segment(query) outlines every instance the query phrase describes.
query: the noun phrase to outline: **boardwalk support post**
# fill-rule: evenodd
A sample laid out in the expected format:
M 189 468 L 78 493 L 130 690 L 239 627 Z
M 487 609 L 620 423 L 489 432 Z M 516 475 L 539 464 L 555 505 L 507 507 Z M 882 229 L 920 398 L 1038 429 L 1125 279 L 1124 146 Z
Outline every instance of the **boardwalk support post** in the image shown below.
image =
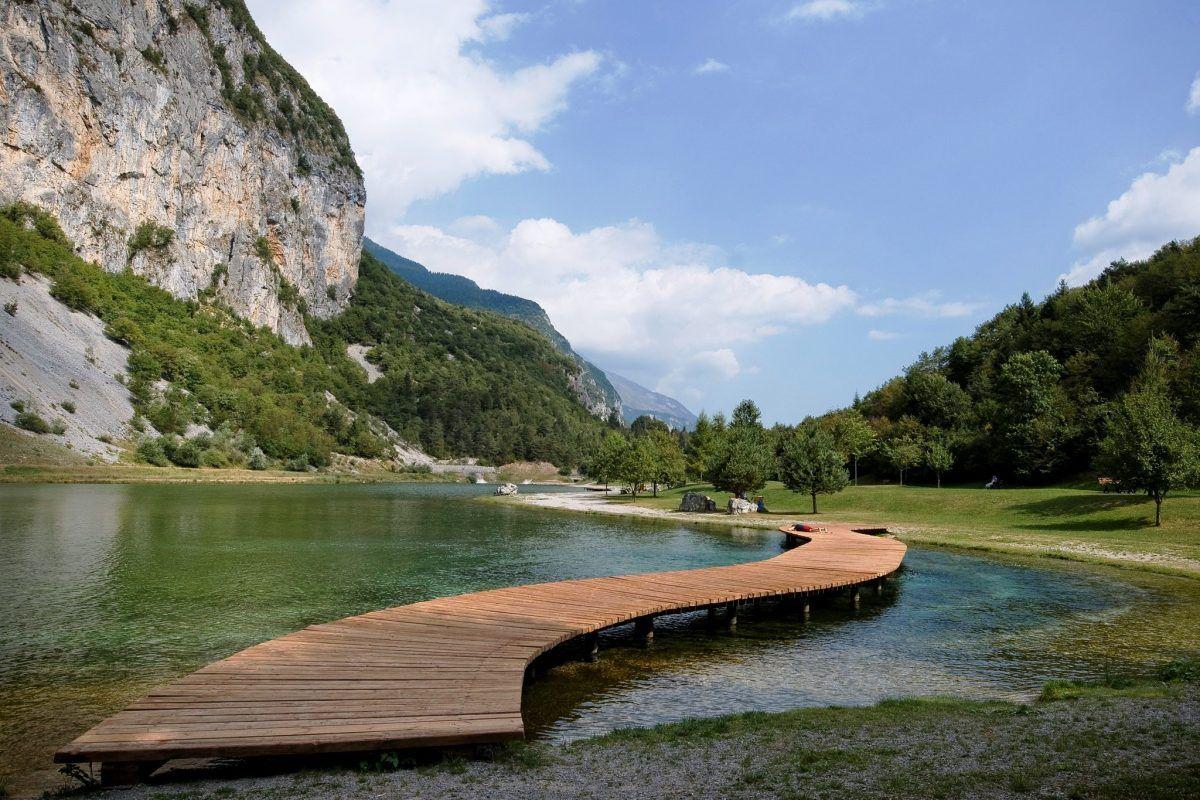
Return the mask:
M 634 639 L 640 644 L 647 645 L 651 643 L 654 637 L 654 617 L 643 617 L 634 621 Z
M 860 607 L 860 602 L 861 590 L 859 586 L 855 585 L 855 586 L 850 587 L 850 601 L 853 609 L 857 611 Z
M 595 632 L 587 634 L 585 641 L 585 660 L 593 663 L 599 660 L 599 634 Z
M 733 631 L 737 625 L 737 603 L 730 603 L 725 606 L 724 628 L 728 631 Z
M 809 621 L 811 614 L 811 603 L 807 600 L 802 601 L 802 618 L 805 622 Z
M 158 761 L 145 762 L 133 761 L 125 761 L 121 762 L 102 762 L 100 768 L 100 781 L 102 787 L 129 787 L 146 780 L 164 762 Z

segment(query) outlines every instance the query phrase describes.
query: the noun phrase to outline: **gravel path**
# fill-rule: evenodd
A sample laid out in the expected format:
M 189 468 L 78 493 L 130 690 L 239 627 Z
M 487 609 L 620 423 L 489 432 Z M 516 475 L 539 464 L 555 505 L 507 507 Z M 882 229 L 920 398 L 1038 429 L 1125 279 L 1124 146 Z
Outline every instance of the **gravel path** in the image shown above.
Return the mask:
M 251 778 L 160 783 L 121 793 L 122 800 L 211 800 L 246 797 L 483 799 L 586 798 L 632 800 L 643 798 L 1005 798 L 1034 797 L 1113 798 L 1195 798 L 1200 777 L 1200 687 L 1194 685 L 1138 697 L 1090 697 L 1029 705 L 905 699 L 859 709 L 810 709 L 774 715 L 758 714 L 665 726 L 647 731 L 627 732 L 568 745 L 533 744 L 466 758 L 450 756 L 435 764 L 381 772 L 344 762 L 312 770 Z

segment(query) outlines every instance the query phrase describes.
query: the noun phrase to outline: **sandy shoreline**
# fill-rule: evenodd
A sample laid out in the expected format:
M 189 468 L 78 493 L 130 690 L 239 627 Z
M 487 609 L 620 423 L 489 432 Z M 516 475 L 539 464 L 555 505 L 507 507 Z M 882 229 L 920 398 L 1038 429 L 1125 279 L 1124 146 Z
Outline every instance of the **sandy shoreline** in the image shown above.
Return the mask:
M 994 532 L 979 535 L 933 527 L 888 524 L 888 530 L 906 542 L 980 552 L 990 552 L 1113 565 L 1128 568 L 1194 577 L 1200 576 L 1200 560 L 1172 555 L 1109 549 L 1065 536 L 1061 541 L 1033 543 L 1000 537 Z M 723 513 L 691 513 L 653 508 L 626 502 L 610 502 L 615 495 L 596 492 L 550 494 L 534 493 L 498 498 L 502 501 L 550 511 L 618 516 L 629 518 L 714 526 L 769 529 L 803 519 L 803 515 L 788 517 L 780 515 L 731 515 Z

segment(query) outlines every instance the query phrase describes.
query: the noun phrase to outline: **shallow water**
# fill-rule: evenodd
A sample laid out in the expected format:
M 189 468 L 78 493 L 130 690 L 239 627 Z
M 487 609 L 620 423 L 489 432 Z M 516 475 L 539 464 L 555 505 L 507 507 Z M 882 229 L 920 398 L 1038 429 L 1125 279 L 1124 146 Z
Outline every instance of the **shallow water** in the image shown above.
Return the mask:
M 456 485 L 193 486 L 0 486 L 0 778 L 14 784 L 45 768 L 55 747 L 154 686 L 252 644 L 318 621 L 448 594 L 545 580 L 727 564 L 764 559 L 780 552 L 778 536 L 762 531 L 709 529 L 550 513 L 472 500 L 488 488 Z M 1093 677 L 1140 660 L 1155 645 L 1106 647 L 1118 621 L 1166 602 L 1159 591 L 1083 570 L 1050 570 L 941 551 L 910 549 L 902 576 L 855 615 L 837 604 L 818 609 L 808 625 L 775 613 L 747 617 L 734 635 L 712 634 L 695 614 L 660 622 L 657 641 L 647 650 L 628 646 L 620 629 L 605 638 L 608 652 L 598 665 L 567 665 L 530 687 L 526 716 L 535 734 L 561 740 L 697 715 L 835 703 L 868 703 L 885 696 L 938 693 L 980 697 L 1026 696 L 1051 677 Z

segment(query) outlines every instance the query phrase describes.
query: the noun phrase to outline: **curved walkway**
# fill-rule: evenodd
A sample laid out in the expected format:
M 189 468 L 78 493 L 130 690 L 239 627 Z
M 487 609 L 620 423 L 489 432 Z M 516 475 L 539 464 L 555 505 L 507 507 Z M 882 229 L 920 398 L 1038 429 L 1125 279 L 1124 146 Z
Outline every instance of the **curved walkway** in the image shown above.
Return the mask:
M 801 546 L 762 562 L 713 568 L 533 584 L 453 596 L 372 612 L 306 628 L 249 648 L 154 691 L 60 749 L 54 759 L 61 762 L 101 762 L 106 782 L 125 782 L 172 758 L 236 757 L 393 749 L 522 739 L 521 697 L 526 667 L 540 654 L 573 639 L 633 620 L 642 635 L 649 633 L 654 615 L 725 606 L 768 597 L 804 597 L 876 582 L 899 568 L 906 546 L 895 539 L 858 533 L 847 526 L 830 526 L 822 532 L 798 534 L 788 528 L 780 529 Z

